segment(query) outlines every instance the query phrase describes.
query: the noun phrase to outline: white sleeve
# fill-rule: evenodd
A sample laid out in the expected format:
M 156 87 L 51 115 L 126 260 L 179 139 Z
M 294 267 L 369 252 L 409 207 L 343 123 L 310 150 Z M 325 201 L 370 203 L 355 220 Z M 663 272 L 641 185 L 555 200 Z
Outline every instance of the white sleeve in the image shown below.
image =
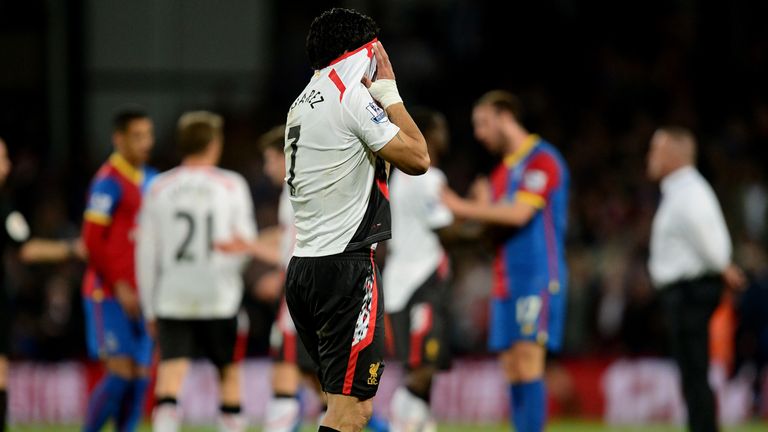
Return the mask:
M 424 197 L 423 201 L 425 213 L 425 219 L 429 227 L 434 230 L 443 228 L 453 223 L 454 218 L 452 213 L 444 204 L 441 196 L 446 184 L 446 180 L 444 174 L 435 168 L 430 168 L 430 171 L 423 177 L 425 184 L 423 191 Z
M 365 143 L 371 151 L 376 152 L 380 150 L 396 136 L 400 128 L 389 121 L 387 114 L 373 99 L 370 94 L 362 83 L 358 83 L 350 88 L 349 92 L 341 102 L 346 112 L 345 123 L 361 141 Z
M 684 206 L 679 207 L 684 219 L 684 232 L 706 266 L 711 269 L 721 271 L 727 267 L 731 261 L 732 243 L 723 214 L 714 192 L 706 189 L 703 193 L 698 193 L 695 198 L 697 202 Z
M 240 238 L 246 241 L 252 241 L 256 239 L 258 231 L 255 217 L 252 197 L 249 188 L 245 179 L 238 175 L 237 177 L 238 191 L 235 198 L 234 226 L 234 230 Z
M 161 237 L 157 225 L 158 221 L 155 216 L 154 202 L 151 198 L 151 193 L 147 193 L 144 198 L 140 212 L 135 254 L 136 258 L 136 275 L 142 311 L 146 319 L 151 320 L 155 318 L 155 308 L 154 302 L 156 286 L 159 279 L 161 268 L 160 257 Z

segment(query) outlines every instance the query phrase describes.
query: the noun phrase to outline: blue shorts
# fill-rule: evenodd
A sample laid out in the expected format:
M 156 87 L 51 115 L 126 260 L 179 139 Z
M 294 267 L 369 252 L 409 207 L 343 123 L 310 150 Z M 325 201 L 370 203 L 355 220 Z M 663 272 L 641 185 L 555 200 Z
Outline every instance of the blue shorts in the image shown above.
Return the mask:
M 489 350 L 497 352 L 507 350 L 519 341 L 533 341 L 542 344 L 551 352 L 557 352 L 562 348 L 566 303 L 566 287 L 563 282 L 553 281 L 548 283 L 546 277 L 533 277 L 524 281 L 516 280 L 512 282 L 513 287 L 509 295 L 503 298 L 492 298 L 490 307 Z
M 84 309 L 86 321 L 86 337 L 89 353 L 93 358 L 102 359 L 113 357 L 128 357 L 134 360 L 138 365 L 147 367 L 151 365 L 153 345 L 152 340 L 147 331 L 143 319 L 134 320 L 129 318 L 124 312 L 117 300 L 113 298 L 109 298 L 98 301 L 88 298 L 84 298 Z

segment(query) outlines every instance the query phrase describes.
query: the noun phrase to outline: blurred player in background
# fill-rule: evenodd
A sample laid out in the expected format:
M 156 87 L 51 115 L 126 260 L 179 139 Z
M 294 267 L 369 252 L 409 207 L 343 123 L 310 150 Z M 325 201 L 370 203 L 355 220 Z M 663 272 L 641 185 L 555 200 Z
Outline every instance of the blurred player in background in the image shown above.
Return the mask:
M 115 115 L 112 139 L 115 151 L 97 172 L 90 186 L 82 233 L 88 254 L 88 264 L 83 283 L 83 290 L 87 344 L 92 356 L 105 362 L 106 374 L 91 394 L 84 431 L 98 431 L 112 417 L 115 421 L 117 431 L 134 431 L 141 417 L 141 410 L 148 383 L 147 377 L 152 355 L 152 342 L 141 315 L 134 270 L 134 239 L 137 217 L 144 191 L 156 172 L 144 166 L 154 144 L 153 123 L 145 112 L 139 109 L 126 109 Z
M 390 185 L 390 200 L 392 208 L 392 238 L 388 245 L 387 263 L 384 271 L 385 309 L 390 318 L 397 355 L 408 372 L 403 385 L 396 390 L 390 405 L 391 431 L 396 432 L 418 432 L 436 430 L 436 424 L 432 416 L 429 403 L 433 376 L 437 371 L 447 369 L 450 362 L 448 301 L 449 297 L 449 264 L 447 255 L 441 244 L 438 232 L 452 224 L 454 215 L 442 204 L 441 195 L 446 186 L 445 174 L 437 167 L 440 155 L 448 149 L 448 132 L 446 120 L 441 113 L 425 109 L 412 110 L 412 117 L 426 139 L 432 166 L 423 176 L 410 176 L 401 172 L 393 172 Z
M 84 258 L 85 252 L 82 243 L 78 238 L 70 241 L 60 240 L 30 239 L 31 230 L 24 216 L 14 208 L 12 197 L 7 193 L 5 185 L 11 170 L 12 165 L 8 153 L 8 149 L 4 140 L 0 138 L 0 197 L 0 254 L 4 254 L 10 248 L 15 249 L 24 263 L 40 262 L 56 262 L 75 257 Z M 10 351 L 10 329 L 11 313 L 5 275 L 5 266 L 0 264 L 0 431 L 5 431 L 8 397 L 7 391 L 8 377 L 8 355 Z
M 314 390 L 320 393 L 313 362 L 297 335 L 296 330 L 287 308 L 283 291 L 284 273 L 292 255 L 295 241 L 294 217 L 288 194 L 288 188 L 283 187 L 286 172 L 284 155 L 285 133 L 285 126 L 281 125 L 272 129 L 260 138 L 260 147 L 264 160 L 264 171 L 273 183 L 282 188 L 278 209 L 279 238 L 269 249 L 276 252 L 273 260 L 267 261 L 279 268 L 280 276 L 280 306 L 270 334 L 270 344 L 274 361 L 272 371 L 272 397 L 267 405 L 264 432 L 289 432 L 295 430 L 301 424 L 301 408 L 298 396 L 303 374 L 307 381 L 313 384 Z M 254 250 L 254 255 L 258 257 L 258 252 Z
M 502 163 L 492 174 L 490 181 L 482 179 L 473 185 L 471 200 L 463 200 L 450 190 L 444 194 L 445 203 L 457 217 L 477 221 L 495 228 L 494 238 L 500 242 L 493 267 L 494 283 L 492 294 L 489 345 L 492 350 L 500 352 L 501 367 L 510 385 L 511 412 L 515 429 L 519 432 L 541 432 L 546 424 L 546 399 L 543 379 L 547 349 L 558 352 L 562 345 L 565 308 L 567 272 L 564 245 L 567 217 L 569 174 L 563 158 L 555 147 L 538 136 L 529 133 L 521 123 L 521 104 L 515 96 L 505 91 L 496 90 L 483 95 L 475 105 L 472 118 L 475 136 L 488 150 L 503 157 Z
M 273 184 L 282 187 L 278 210 L 278 225 L 276 229 L 263 230 L 254 242 L 246 242 L 239 239 L 234 242 L 219 245 L 220 249 L 229 252 L 247 252 L 258 260 L 278 268 L 263 276 L 259 282 L 256 296 L 270 302 L 280 298 L 280 306 L 270 334 L 271 353 L 274 360 L 272 367 L 272 396 L 266 408 L 264 427 L 264 432 L 288 432 L 296 430 L 301 424 L 301 408 L 298 396 L 303 374 L 310 380 L 315 380 L 315 368 L 309 355 L 297 336 L 293 321 L 288 312 L 283 293 L 285 271 L 293 251 L 295 239 L 295 230 L 293 220 L 293 213 L 287 193 L 287 188 L 282 188 L 285 179 L 285 160 L 284 155 L 285 125 L 275 127 L 260 137 L 258 145 L 264 160 L 264 172 Z
M 157 432 L 177 432 L 180 428 L 181 416 L 177 408 L 177 399 L 192 359 L 207 358 L 217 367 L 220 379 L 220 414 L 218 428 L 219 432 L 240 432 L 245 430 L 245 420 L 241 414 L 240 391 L 240 362 L 245 354 L 245 339 L 238 339 L 238 314 L 243 294 L 242 272 L 245 262 L 243 255 L 224 254 L 216 250 L 215 244 L 238 238 L 251 242 L 257 235 L 251 194 L 245 180 L 238 173 L 217 168 L 223 145 L 223 119 L 218 115 L 203 111 L 185 113 L 178 121 L 178 146 L 182 159 L 180 166 L 158 176 L 146 194 L 140 216 L 137 250 L 137 273 L 143 310 L 150 332 L 157 339 L 161 355 L 155 391 L 156 403 L 153 418 L 153 430 Z
M 662 199 L 653 220 L 650 246 L 649 271 L 653 283 L 659 290 L 661 302 L 666 315 L 671 350 L 679 369 L 688 415 L 688 430 L 695 432 L 713 432 L 718 430 L 717 404 L 709 382 L 710 350 L 710 321 L 722 297 L 724 287 L 733 290 L 741 290 L 746 283 L 742 271 L 731 262 L 732 242 L 720 205 L 713 189 L 695 167 L 697 150 L 696 139 L 691 131 L 680 127 L 666 127 L 657 130 L 652 137 L 647 163 L 647 174 L 651 180 L 660 182 Z
M 328 412 L 321 421 L 320 431 L 360 431 L 368 421 L 383 370 L 384 342 L 383 302 L 379 272 L 373 258 L 375 243 L 390 238 L 390 218 L 385 159 L 409 174 L 423 174 L 429 166 L 429 158 L 423 137 L 406 110 L 398 93 L 391 64 L 381 44 L 375 41 L 379 28 L 371 18 L 349 9 L 331 9 L 318 16 L 311 25 L 307 39 L 307 51 L 314 75 L 292 105 L 287 116 L 285 153 L 288 176 L 286 181 L 295 215 L 296 246 L 286 274 L 286 298 L 290 312 L 302 341 L 319 369 L 319 379 L 328 398 Z

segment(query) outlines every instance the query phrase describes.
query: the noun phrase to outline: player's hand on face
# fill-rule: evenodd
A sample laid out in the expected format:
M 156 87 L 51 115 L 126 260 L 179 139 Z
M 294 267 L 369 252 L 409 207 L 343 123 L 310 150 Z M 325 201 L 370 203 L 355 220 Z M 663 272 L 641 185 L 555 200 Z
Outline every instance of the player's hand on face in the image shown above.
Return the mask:
M 376 60 L 376 79 L 386 79 L 395 80 L 395 75 L 389 58 L 380 41 L 376 41 L 372 46 L 372 50 Z M 371 86 L 372 80 L 368 77 L 364 75 L 362 82 L 367 88 Z
M 114 286 L 115 297 L 125 312 L 128 316 L 135 319 L 140 317 L 140 305 L 138 296 L 133 287 L 127 281 L 117 281 Z
M 476 179 L 473 183 L 470 189 L 469 195 L 471 199 L 478 203 L 486 205 L 491 203 L 492 200 L 490 183 L 486 177 L 482 176 Z

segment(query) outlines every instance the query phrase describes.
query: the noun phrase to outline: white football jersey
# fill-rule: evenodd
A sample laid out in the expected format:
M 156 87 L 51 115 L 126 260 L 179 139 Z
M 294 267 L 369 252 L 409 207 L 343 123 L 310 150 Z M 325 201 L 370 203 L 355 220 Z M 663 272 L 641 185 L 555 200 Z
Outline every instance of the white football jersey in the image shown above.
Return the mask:
M 385 112 L 373 99 L 360 80 L 372 64 L 369 44 L 344 56 L 327 67 L 316 72 L 306 87 L 290 108 L 287 118 L 285 155 L 286 159 L 286 185 L 295 214 L 296 244 L 294 255 L 302 257 L 331 255 L 364 247 L 390 237 L 390 220 L 387 196 L 387 182 L 384 161 L 375 154 L 397 135 L 399 128 L 390 122 Z
M 288 265 L 293 254 L 296 238 L 296 231 L 294 221 L 294 215 L 292 206 L 290 201 L 289 192 L 287 187 L 283 187 L 280 197 L 278 207 L 278 223 L 281 228 L 280 248 L 281 258 L 281 263 L 284 269 L 287 269 Z
M 453 213 L 442 203 L 441 193 L 446 183 L 445 175 L 438 168 L 432 167 L 422 176 L 410 176 L 398 171 L 391 177 L 390 194 L 392 213 L 392 238 L 388 245 L 388 254 L 383 276 L 383 284 L 386 299 L 385 308 L 389 314 L 403 309 L 417 288 L 423 284 L 437 269 L 444 257 L 445 253 L 435 230 L 448 226 L 453 222 Z
M 237 173 L 215 167 L 180 166 L 158 176 L 145 195 L 140 213 L 137 243 L 137 276 L 143 311 L 146 317 L 189 319 L 229 318 L 235 316 L 240 306 L 243 293 L 243 282 L 241 273 L 247 257 L 217 251 L 215 245 L 239 238 L 245 241 L 254 241 L 257 232 L 251 195 L 245 179 Z

